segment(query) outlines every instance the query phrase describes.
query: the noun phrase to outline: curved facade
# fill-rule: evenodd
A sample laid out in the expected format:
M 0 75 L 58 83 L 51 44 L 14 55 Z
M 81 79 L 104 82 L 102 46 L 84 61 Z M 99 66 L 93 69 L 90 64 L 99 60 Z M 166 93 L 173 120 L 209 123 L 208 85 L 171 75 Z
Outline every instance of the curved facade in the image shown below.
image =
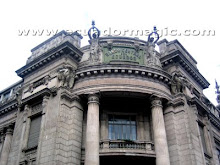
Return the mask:
M 136 38 L 120 37 L 106 37 L 92 36 L 87 46 L 81 47 L 80 42 L 82 38 L 77 32 L 70 34 L 63 31 L 31 50 L 32 54 L 28 59 L 26 65 L 15 72 L 23 79 L 1 92 L 0 115 L 0 128 L 1 136 L 0 151 L 1 155 L 0 160 L 0 165 L 44 165 L 73 164 L 92 165 L 125 164 L 174 165 L 193 165 L 206 164 L 215 165 L 219 164 L 220 140 L 220 132 L 219 110 L 204 96 L 202 91 L 210 85 L 198 71 L 195 60 L 177 40 L 169 42 L 165 40 L 158 42 L 160 53 L 155 50 L 155 44 L 151 39 L 144 41 Z

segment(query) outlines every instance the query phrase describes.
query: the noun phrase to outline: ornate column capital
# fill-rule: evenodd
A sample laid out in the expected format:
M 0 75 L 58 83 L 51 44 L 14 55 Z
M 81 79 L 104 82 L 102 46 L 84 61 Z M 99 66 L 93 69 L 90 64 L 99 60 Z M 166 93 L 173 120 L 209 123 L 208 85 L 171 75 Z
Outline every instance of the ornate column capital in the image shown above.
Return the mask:
M 88 104 L 92 103 L 96 103 L 99 104 L 99 100 L 100 96 L 98 94 L 92 93 L 88 95 Z
M 13 129 L 10 127 L 9 126 L 6 130 L 6 136 L 8 134 L 12 135 L 13 133 Z
M 0 130 L 0 143 L 3 143 L 5 138 L 5 133 L 4 135 L 3 130 Z
M 163 107 L 162 104 L 162 99 L 159 97 L 155 96 L 151 96 L 150 100 L 151 98 L 151 108 L 155 107 L 159 107 L 157 106 L 162 107 Z

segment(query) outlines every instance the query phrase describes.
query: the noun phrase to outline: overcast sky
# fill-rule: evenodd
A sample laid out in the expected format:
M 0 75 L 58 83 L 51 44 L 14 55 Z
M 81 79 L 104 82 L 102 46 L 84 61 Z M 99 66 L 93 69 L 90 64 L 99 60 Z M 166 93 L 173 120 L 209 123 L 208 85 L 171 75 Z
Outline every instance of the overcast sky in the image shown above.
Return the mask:
M 183 0 L 182 2 L 173 0 L 141 1 L 113 1 L 82 1 L 64 0 L 60 1 L 52 0 L 22 0 L 16 1 L 14 0 L 0 1 L 0 15 L 1 19 L 0 30 L 0 44 L 1 48 L 0 73 L 0 91 L 12 84 L 20 80 L 15 71 L 25 65 L 27 59 L 31 54 L 30 50 L 53 35 L 47 32 L 52 30 L 55 32 L 59 30 L 75 31 L 80 29 L 83 33 L 83 39 L 82 44 L 85 45 L 88 43 L 88 37 L 84 35 L 84 30 L 88 30 L 91 26 L 91 21 L 95 20 L 97 26 L 102 32 L 111 28 L 112 32 L 117 29 L 117 35 L 121 30 L 123 36 L 125 30 L 151 30 L 155 24 L 158 30 L 162 30 L 165 34 L 168 28 L 168 34 L 173 30 L 181 33 L 181 35 L 169 34 L 160 38 L 162 39 L 166 38 L 169 42 L 177 38 L 180 42 L 197 61 L 199 71 L 211 84 L 209 88 L 204 91 L 205 95 L 216 105 L 215 84 L 215 78 L 220 84 L 220 61 L 219 44 L 220 38 L 219 34 L 220 30 L 219 16 L 220 16 L 219 4 L 218 0 L 212 0 L 206 1 L 202 0 L 198 1 Z M 211 30 L 215 32 L 210 36 L 197 35 L 205 30 Z M 128 32 L 126 36 L 137 37 L 141 39 L 147 40 L 147 36 L 136 36 Z M 42 34 L 38 33 L 35 37 L 33 31 L 44 30 Z M 21 35 L 22 30 L 29 31 L 28 35 Z

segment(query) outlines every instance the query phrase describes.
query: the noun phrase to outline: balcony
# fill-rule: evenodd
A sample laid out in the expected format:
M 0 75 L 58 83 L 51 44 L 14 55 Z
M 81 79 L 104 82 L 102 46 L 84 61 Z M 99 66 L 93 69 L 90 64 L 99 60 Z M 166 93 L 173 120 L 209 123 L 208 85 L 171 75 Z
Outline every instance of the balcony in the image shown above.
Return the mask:
M 140 156 L 155 157 L 154 145 L 152 142 L 140 141 L 121 140 L 120 140 L 102 140 L 100 143 L 100 156 L 109 155 L 133 155 Z

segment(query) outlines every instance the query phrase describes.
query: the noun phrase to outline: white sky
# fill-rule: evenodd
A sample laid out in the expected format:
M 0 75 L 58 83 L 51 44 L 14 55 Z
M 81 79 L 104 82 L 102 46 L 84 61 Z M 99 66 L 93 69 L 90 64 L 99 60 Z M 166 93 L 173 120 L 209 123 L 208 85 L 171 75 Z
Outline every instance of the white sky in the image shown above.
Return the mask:
M 155 24 L 158 30 L 167 28 L 170 30 L 177 30 L 181 32 L 185 30 L 215 30 L 215 36 L 170 36 L 161 37 L 161 39 L 167 38 L 168 42 L 177 38 L 190 54 L 197 60 L 200 73 L 210 82 L 210 87 L 204 91 L 205 95 L 216 105 L 215 84 L 215 78 L 220 84 L 220 53 L 218 52 L 220 37 L 219 33 L 220 27 L 219 19 L 220 13 L 218 0 L 211 0 L 207 1 L 203 0 L 185 0 L 181 2 L 173 0 L 141 1 L 137 0 L 133 1 L 121 1 L 117 0 L 105 1 L 99 1 L 93 0 L 88 2 L 84 1 L 62 0 L 64 1 L 48 0 L 22 0 L 16 1 L 14 0 L 0 1 L 0 18 L 1 22 L 0 29 L 0 44 L 1 48 L 0 73 L 0 91 L 21 79 L 15 74 L 15 71 L 25 65 L 27 59 L 31 54 L 30 50 L 42 42 L 51 37 L 45 33 L 41 36 L 33 36 L 33 33 L 26 36 L 19 36 L 19 30 L 67 30 L 75 31 L 81 29 L 89 29 L 91 26 L 91 21 L 94 19 L 98 28 L 102 31 L 109 28 L 116 30 L 122 30 L 126 29 L 135 30 L 151 30 Z M 88 43 L 88 37 L 83 37 L 83 45 Z M 138 36 L 142 39 L 147 40 L 147 36 Z

